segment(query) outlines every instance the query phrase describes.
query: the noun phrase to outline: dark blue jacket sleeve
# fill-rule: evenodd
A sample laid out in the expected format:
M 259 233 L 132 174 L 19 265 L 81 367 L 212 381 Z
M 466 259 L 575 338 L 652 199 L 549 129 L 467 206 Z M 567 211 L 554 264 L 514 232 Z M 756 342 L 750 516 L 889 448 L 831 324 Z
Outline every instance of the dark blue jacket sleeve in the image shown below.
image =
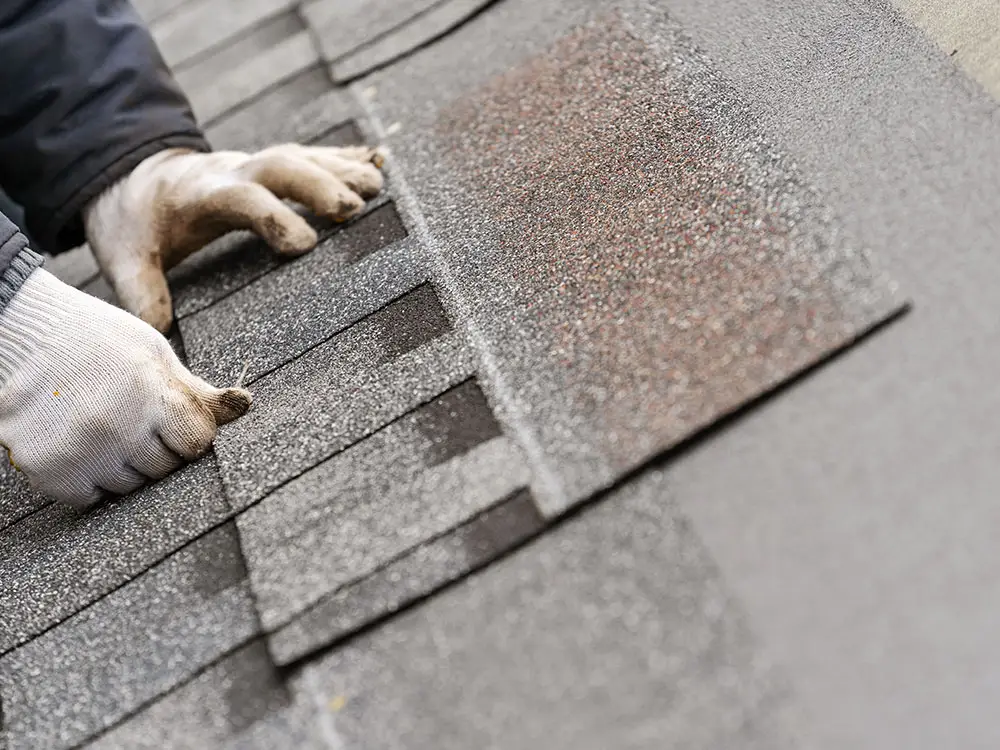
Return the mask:
M 14 223 L 0 212 L 0 270 L 0 312 L 8 304 L 31 272 L 42 263 L 41 257 L 28 248 L 27 240 Z
M 55 254 L 83 243 L 82 211 L 88 202 L 150 155 L 167 147 L 184 147 L 203 151 L 209 148 L 195 120 L 187 100 L 172 77 L 144 23 L 126 0 L 5 0 L 0 3 L 0 185 L 25 211 L 27 228 L 44 251 Z M 0 264 L 0 278 L 6 266 Z

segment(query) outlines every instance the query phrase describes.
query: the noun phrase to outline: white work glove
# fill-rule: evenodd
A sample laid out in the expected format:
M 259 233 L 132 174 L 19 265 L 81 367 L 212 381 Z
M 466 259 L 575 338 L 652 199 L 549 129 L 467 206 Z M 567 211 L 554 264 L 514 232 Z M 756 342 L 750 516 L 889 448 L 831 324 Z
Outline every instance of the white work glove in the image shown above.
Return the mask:
M 172 324 L 172 303 L 164 273 L 212 240 L 234 229 L 253 230 L 280 254 L 300 255 L 317 244 L 317 233 L 281 199 L 288 199 L 303 205 L 319 216 L 343 222 L 361 210 L 365 199 L 378 195 L 384 182 L 379 169 L 385 156 L 381 150 L 363 147 L 336 148 L 284 144 L 252 154 L 236 152 L 196 153 L 181 149 L 168 149 L 146 159 L 129 175 L 94 200 L 84 212 L 86 235 L 101 269 L 115 291 L 123 307 L 164 333 Z
M 99 501 L 104 491 L 123 495 L 206 452 L 216 434 L 217 426 L 243 415 L 252 403 L 249 392 L 239 388 L 217 389 L 187 371 L 164 337 L 147 324 L 124 311 L 66 285 L 42 269 L 36 269 L 0 314 L 0 442 L 9 450 L 11 461 L 42 494 L 80 507 Z

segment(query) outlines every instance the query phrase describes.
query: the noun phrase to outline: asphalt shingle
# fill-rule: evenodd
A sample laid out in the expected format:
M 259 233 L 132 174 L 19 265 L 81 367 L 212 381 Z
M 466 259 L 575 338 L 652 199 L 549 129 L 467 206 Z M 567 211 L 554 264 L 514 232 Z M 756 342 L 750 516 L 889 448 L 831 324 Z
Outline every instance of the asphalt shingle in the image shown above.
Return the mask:
M 340 640 L 375 621 L 392 614 L 464 575 L 481 567 L 540 532 L 546 526 L 528 490 L 520 490 L 499 504 L 443 535 L 423 544 L 359 580 L 343 587 L 304 611 L 293 621 L 268 636 L 268 647 L 279 664 L 289 664 L 305 657 L 320 648 Z
M 169 275 L 192 369 L 217 383 L 231 381 L 246 365 L 256 401 L 250 415 L 222 429 L 216 455 L 133 498 L 84 514 L 45 503 L 7 469 L 0 474 L 0 683 L 4 725 L 0 748 L 64 748 L 95 740 L 93 748 L 455 747 L 689 747 L 792 748 L 783 718 L 790 699 L 695 532 L 667 495 L 662 471 L 648 469 L 556 527 L 552 518 L 835 351 L 900 310 L 900 300 L 743 99 L 653 2 L 504 0 L 469 22 L 486 0 L 318 1 L 294 10 L 286 0 L 140 0 L 215 146 L 250 150 L 286 140 L 341 145 L 376 136 L 392 145 L 388 190 L 360 219 L 335 228 L 311 218 L 324 237 L 315 253 L 287 262 L 244 233 L 225 237 Z M 53 262 L 93 294 L 114 300 L 82 252 Z M 806 41 L 841 31 L 841 14 L 835 12 L 789 48 L 797 66 L 815 52 Z M 538 535 L 539 539 L 438 596 L 388 618 Z M 802 81 L 840 67 L 842 55 L 832 54 Z M 331 85 L 388 65 L 349 91 Z
M 99 273 L 99 269 L 92 253 L 88 245 L 83 245 L 77 248 L 46 259 L 44 265 L 45 269 L 67 284 L 77 287 L 93 280 Z
M 32 514 L 49 503 L 47 499 L 32 489 L 28 484 L 24 476 L 12 468 L 7 457 L 6 451 L 0 450 L 0 547 L 4 544 L 9 535 L 7 530 L 15 526 L 21 519 Z
M 167 274 L 172 293 L 175 317 L 183 319 L 242 289 L 279 266 L 292 260 L 277 253 L 262 240 L 248 232 L 232 232 L 211 243 L 196 254 L 191 256 Z M 325 253 L 331 246 L 342 249 L 335 257 L 345 264 L 362 257 L 371 250 L 363 238 L 351 240 L 334 237 L 341 232 L 355 233 L 355 224 L 362 223 L 362 229 L 378 231 L 385 242 L 406 236 L 395 210 L 382 196 L 368 203 L 359 215 L 347 223 L 338 224 L 315 217 L 303 210 L 299 211 L 319 233 L 319 244 L 313 252 Z M 334 127 L 318 141 L 325 145 L 343 145 L 357 138 L 357 128 L 351 123 L 345 123 Z
M 88 750 L 205 750 L 209 747 L 213 750 L 276 750 L 280 748 L 293 748 L 297 750 L 331 750 L 315 716 L 315 708 L 304 694 L 302 701 L 293 701 L 286 675 L 280 674 L 269 657 L 262 641 L 257 640 L 223 659 L 163 699 L 86 746 Z
M 641 27 L 642 13 L 601 15 L 583 30 L 569 31 L 582 15 L 596 15 L 594 6 L 507 0 L 421 52 L 361 83 L 378 93 L 369 105 L 376 122 L 404 124 L 392 141 L 395 184 L 413 195 L 401 204 L 420 206 L 434 246 L 450 272 L 442 276 L 448 292 L 463 301 L 496 369 L 483 375 L 487 387 L 502 379 L 497 413 L 514 413 L 535 463 L 558 481 L 534 488 L 545 513 L 554 515 L 841 348 L 902 309 L 888 282 L 871 266 L 864 250 L 845 239 L 833 217 L 786 156 L 762 135 L 758 122 L 686 39 L 655 12 L 655 32 Z
M 417 16 L 440 2 L 440 0 L 318 0 L 303 3 L 301 10 L 304 19 L 314 32 L 319 42 L 323 58 L 328 61 L 337 60 L 373 43 L 385 34 L 409 23 Z
M 490 507 L 529 481 L 525 465 L 516 448 L 503 438 L 481 391 L 473 381 L 467 381 L 291 482 L 242 515 L 238 522 L 249 572 L 265 630 L 280 627 L 321 598 L 369 574 L 423 542 L 439 535 Z
M 407 233 L 392 205 L 376 210 L 320 244 L 316 249 L 221 299 L 214 306 L 179 320 L 191 368 L 214 383 L 236 378 L 246 362 L 250 381 L 294 358 L 424 281 L 419 247 L 405 239 Z M 231 278 L 220 264 L 216 277 L 228 287 L 239 275 L 239 267 L 233 267 Z
M 305 71 L 262 95 L 244 107 L 222 118 L 206 130 L 206 136 L 216 149 L 254 151 L 277 143 L 310 141 L 323 133 L 356 117 L 359 110 L 352 98 L 342 90 L 333 89 L 327 72 L 320 66 Z M 361 135 L 344 131 L 338 140 L 325 145 L 354 145 Z
M 216 447 L 228 496 L 236 508 L 243 508 L 327 458 L 468 377 L 473 367 L 466 347 L 451 329 L 430 287 L 424 285 L 408 293 L 253 385 L 256 408 L 221 434 Z
M 245 105 L 251 100 L 271 88 L 315 66 L 318 56 L 310 37 L 296 13 L 285 13 L 267 22 L 235 41 L 215 51 L 210 55 L 178 70 L 175 76 L 187 94 L 196 115 L 202 124 L 207 125 L 229 111 Z
M 159 48 L 166 62 L 172 67 L 177 68 L 187 61 L 246 33 L 253 28 L 284 12 L 292 10 L 296 4 L 296 0 L 197 0 L 187 3 L 156 25 L 155 35 Z
M 98 275 L 83 283 L 79 288 L 84 292 L 104 301 L 117 306 L 118 302 L 117 296 L 113 289 L 103 275 Z
M 793 747 L 784 712 L 789 698 L 783 676 L 762 655 L 742 616 L 693 530 L 668 497 L 664 473 L 656 471 L 620 489 L 610 497 L 479 574 L 303 667 L 305 677 L 320 691 L 319 706 L 336 700 L 336 729 L 343 747 L 463 749 L 477 747 L 543 748 L 663 748 L 775 750 Z
M 443 0 L 434 4 L 405 23 L 391 30 L 352 53 L 333 61 L 330 66 L 331 75 L 335 81 L 346 82 L 364 75 L 419 48 L 463 23 L 494 0 Z
M 168 15 L 189 1 L 190 0 L 133 0 L 132 4 L 138 11 L 146 22 L 153 25 L 155 31 L 155 23 L 163 17 Z
M 90 512 L 81 512 L 62 504 L 49 504 L 5 530 L 0 537 L 0 654 L 7 651 L 60 622 L 130 580 L 195 537 L 225 520 L 229 513 L 214 458 L 210 456 L 131 496 L 102 506 Z
M 163 563 L 54 629 L 0 658 L 0 684 L 6 737 L 10 750 L 59 750 L 75 746 L 100 731 L 109 728 L 253 636 L 258 628 L 234 525 L 229 524 L 196 541 Z

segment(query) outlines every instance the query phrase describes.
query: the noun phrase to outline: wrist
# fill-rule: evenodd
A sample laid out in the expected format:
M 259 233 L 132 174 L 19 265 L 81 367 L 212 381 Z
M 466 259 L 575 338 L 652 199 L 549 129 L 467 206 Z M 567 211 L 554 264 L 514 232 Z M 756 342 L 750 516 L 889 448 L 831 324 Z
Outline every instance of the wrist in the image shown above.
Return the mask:
M 164 188 L 162 174 L 165 166 L 175 164 L 181 159 L 198 152 L 189 148 L 164 148 L 148 156 L 127 173 L 123 175 L 86 204 L 82 212 L 85 235 L 92 247 L 108 239 L 109 230 L 117 229 L 138 208 L 156 206 Z

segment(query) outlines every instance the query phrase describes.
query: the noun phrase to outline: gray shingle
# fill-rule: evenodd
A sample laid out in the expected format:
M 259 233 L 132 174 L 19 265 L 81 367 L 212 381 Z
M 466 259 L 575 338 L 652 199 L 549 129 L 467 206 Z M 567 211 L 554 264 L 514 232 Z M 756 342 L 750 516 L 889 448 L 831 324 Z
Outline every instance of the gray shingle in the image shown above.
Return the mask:
M 71 747 L 110 727 L 253 636 L 258 629 L 234 526 L 228 524 L 180 551 L 170 559 L 49 632 L 0 658 L 0 681 L 5 727 L 10 750 L 47 748 L 54 750 Z
M 62 504 L 51 504 L 4 531 L 0 539 L 0 654 L 65 619 L 142 572 L 190 540 L 225 519 L 230 511 L 222 493 L 215 460 L 210 456 L 127 498 L 107 503 L 86 513 Z
M 86 293 L 104 301 L 117 306 L 119 304 L 117 296 L 113 289 L 103 275 L 97 275 L 84 283 L 79 288 Z
M 363 578 L 336 591 L 299 615 L 295 620 L 268 636 L 268 648 L 279 664 L 290 664 L 329 644 L 333 643 L 425 596 L 466 574 L 477 569 L 541 531 L 545 524 L 528 491 L 523 490 L 444 535 L 422 545 Z
M 175 317 L 181 318 L 189 316 L 242 289 L 282 264 L 294 261 L 275 252 L 262 240 L 249 232 L 232 232 L 206 246 L 170 271 L 168 277 L 173 297 Z M 304 210 L 299 211 L 319 234 L 320 240 L 314 252 L 324 252 L 337 233 L 348 230 L 372 213 L 372 222 L 399 222 L 392 207 L 383 208 L 388 202 L 383 196 L 368 203 L 360 215 L 341 225 L 315 217 Z
M 355 51 L 334 61 L 331 65 L 331 77 L 338 82 L 345 82 L 361 76 L 402 56 L 448 32 L 491 3 L 494 0 L 442 0 L 402 25 L 397 27 Z
M 420 205 L 447 272 L 443 287 L 465 307 L 495 369 L 482 375 L 487 389 L 499 378 L 497 413 L 522 431 L 519 442 L 554 481 L 532 488 L 545 512 L 554 515 L 849 344 L 903 307 L 888 281 L 874 269 L 864 249 L 853 244 L 791 161 L 764 136 L 759 122 L 683 36 L 653 8 L 654 30 L 607 15 L 580 31 L 567 31 L 585 7 L 507 0 L 427 49 L 365 81 L 378 90 L 372 108 L 376 121 L 405 123 L 392 145 L 394 183 L 413 192 L 400 205 Z
M 277 17 L 254 30 L 237 41 L 215 52 L 208 57 L 178 71 L 175 76 L 187 95 L 200 122 L 205 125 L 231 110 L 248 104 L 250 100 L 315 65 L 319 59 L 310 37 L 296 14 L 289 13 Z
M 296 0 L 193 0 L 161 20 L 153 30 L 157 44 L 166 62 L 173 68 L 178 68 L 183 63 L 227 42 L 232 39 L 246 35 L 250 29 L 294 7 Z
M 257 640 L 235 652 L 148 708 L 87 746 L 87 750 L 222 750 L 277 750 L 282 747 L 300 750 L 330 750 L 320 731 L 313 704 L 307 699 L 293 702 L 285 676 L 277 672 L 262 641 Z
M 254 151 L 264 146 L 289 140 L 280 135 L 290 113 L 294 113 L 323 97 L 329 96 L 346 102 L 348 98 L 342 91 L 332 91 L 328 73 L 318 66 L 302 72 L 287 82 L 265 93 L 245 107 L 237 110 L 217 121 L 206 130 L 206 136 L 216 149 Z M 345 115 L 348 110 L 345 103 L 344 108 Z M 346 116 L 333 122 L 341 122 Z
M 667 496 L 665 476 L 657 471 L 627 485 L 603 502 L 491 567 L 304 667 L 303 679 L 320 688 L 319 705 L 337 700 L 336 729 L 343 747 L 459 749 L 493 747 L 589 750 L 655 748 L 776 750 L 794 747 L 783 713 L 789 700 L 785 683 L 758 646 L 698 538 Z
M 339 454 L 281 488 L 239 518 L 238 523 L 254 593 L 265 630 L 280 627 L 321 598 L 383 566 L 418 545 L 462 523 L 529 482 L 523 459 L 503 436 L 475 382 L 469 381 Z
M 180 66 L 180 70 L 176 71 L 178 80 L 190 94 L 201 89 L 211 90 L 212 85 L 219 77 L 231 72 L 257 57 L 270 51 L 283 42 L 299 34 L 306 29 L 297 14 L 288 12 L 274 18 L 222 46 L 203 59 L 198 60 L 187 66 Z
M 228 427 L 215 444 L 228 496 L 236 508 L 244 508 L 267 493 L 425 401 L 429 400 L 471 375 L 473 364 L 459 337 L 452 332 L 429 286 L 421 286 L 252 385 L 256 404 L 249 414 Z
M 276 367 L 382 306 L 424 280 L 418 247 L 407 241 L 399 241 L 406 233 L 393 207 L 378 209 L 341 232 L 336 232 L 312 252 L 284 265 L 197 314 L 181 319 L 180 326 L 192 370 L 216 383 L 236 378 L 246 362 L 250 380 Z M 216 278 L 228 287 L 241 275 L 255 275 L 259 267 L 250 262 L 251 272 L 240 272 L 238 265 L 225 272 L 220 264 Z
M 152 24 L 161 18 L 168 15 L 191 0 L 133 0 L 132 4 L 136 8 L 147 24 Z
M 0 448 L 0 547 L 2 547 L 9 535 L 7 530 L 14 526 L 20 520 L 49 504 L 49 500 L 32 489 L 23 475 L 13 469 L 10 465 L 6 451 Z
M 309 24 L 319 41 L 324 59 L 332 62 L 372 43 L 388 32 L 412 22 L 415 16 L 438 4 L 440 0 L 320 0 L 304 3 L 301 10 L 304 20 Z
M 46 259 L 44 265 L 45 269 L 67 284 L 77 287 L 93 280 L 99 273 L 99 269 L 92 253 L 86 244 L 74 249 Z
M 306 71 L 220 119 L 207 130 L 208 137 L 214 145 L 248 151 L 254 151 L 276 143 L 293 142 L 313 142 L 339 125 L 355 119 L 360 115 L 360 107 L 346 89 L 333 88 L 326 69 L 317 67 Z M 360 141 L 359 137 L 348 130 L 335 132 L 339 137 L 325 145 L 347 145 L 342 136 L 347 135 L 350 141 Z

